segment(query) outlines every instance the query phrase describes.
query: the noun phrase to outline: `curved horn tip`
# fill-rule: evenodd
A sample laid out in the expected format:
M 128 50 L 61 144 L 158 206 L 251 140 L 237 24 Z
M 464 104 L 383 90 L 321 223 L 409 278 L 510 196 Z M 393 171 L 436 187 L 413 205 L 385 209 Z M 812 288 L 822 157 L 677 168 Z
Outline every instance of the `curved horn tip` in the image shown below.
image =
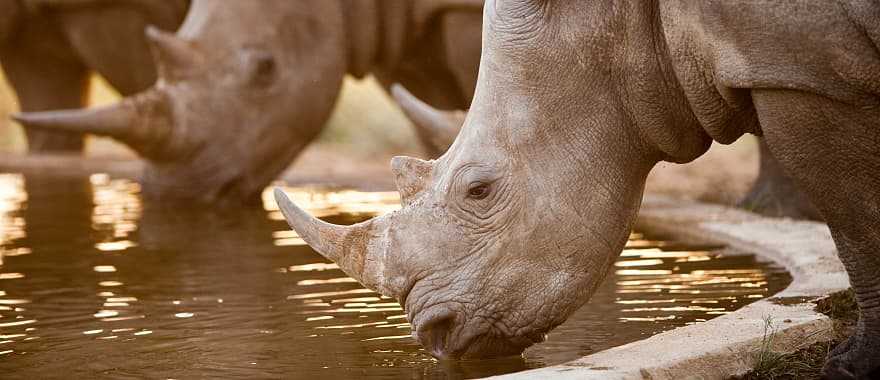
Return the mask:
M 298 208 L 290 199 L 284 191 L 281 188 L 277 187 L 274 190 L 274 197 L 277 205 L 291 228 L 295 227 L 291 224 L 292 215 L 295 211 L 295 208 Z
M 407 104 L 418 103 L 424 103 L 407 89 L 406 87 L 398 83 L 391 84 L 391 92 L 392 96 L 398 104 L 405 108 Z
M 43 121 L 47 118 L 40 112 L 21 112 L 19 113 L 14 113 L 8 116 L 10 119 L 16 122 L 26 126 L 31 125 L 35 125 L 40 123 L 40 121 Z
M 27 127 L 48 128 L 78 133 L 87 133 L 108 136 L 123 139 L 128 138 L 132 132 L 138 117 L 136 109 L 130 104 L 124 102 L 111 105 L 85 109 L 77 109 L 31 112 L 24 112 L 11 115 L 12 119 Z
M 23 113 L 15 113 L 8 115 L 8 118 L 13 121 L 24 125 L 29 124 L 27 115 Z
M 34 127 L 47 128 L 56 127 L 60 129 L 65 129 L 58 126 L 61 117 L 57 113 L 61 111 L 44 111 L 42 112 L 22 112 L 9 115 L 9 118 L 25 127 Z
M 307 232 L 300 230 L 307 226 L 302 223 L 302 221 L 311 219 L 311 216 L 293 202 L 281 188 L 276 187 L 274 190 L 274 197 L 278 206 L 289 226 L 301 234 Z
M 399 95 L 404 93 L 408 93 L 408 91 L 404 86 L 399 83 L 393 83 L 390 88 L 393 96 L 394 94 L 396 98 L 398 94 Z
M 171 34 L 151 24 L 145 27 L 144 32 L 147 37 L 151 40 L 155 41 L 166 37 Z
M 391 88 L 392 96 L 396 102 L 411 121 L 419 128 L 429 130 L 435 133 L 449 133 L 453 132 L 457 134 L 458 130 L 463 122 L 463 118 L 454 111 L 442 111 L 435 108 L 422 100 L 413 94 L 403 86 L 399 84 L 394 84 Z
M 347 252 L 341 251 L 337 243 L 341 236 L 351 231 L 351 227 L 347 226 L 337 226 L 322 221 L 314 217 L 298 206 L 288 197 L 284 191 L 279 188 L 275 188 L 274 193 L 275 199 L 290 228 L 297 232 L 302 239 L 321 255 L 337 263 L 342 260 Z

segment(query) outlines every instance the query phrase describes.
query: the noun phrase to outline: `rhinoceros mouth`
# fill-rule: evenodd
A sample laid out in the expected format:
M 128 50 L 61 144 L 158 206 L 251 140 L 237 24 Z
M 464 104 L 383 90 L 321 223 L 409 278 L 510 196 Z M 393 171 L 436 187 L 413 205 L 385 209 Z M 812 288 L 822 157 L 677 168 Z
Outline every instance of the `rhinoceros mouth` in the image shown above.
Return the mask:
M 495 318 L 474 316 L 470 317 L 456 311 L 448 304 L 437 304 L 411 314 L 411 321 L 414 331 L 413 337 L 435 358 L 442 360 L 494 359 L 520 356 L 525 349 L 546 339 L 546 334 L 534 330 L 524 335 L 519 331 L 513 334 L 509 334 L 502 332 L 510 329 L 494 326 L 498 322 L 486 324 Z

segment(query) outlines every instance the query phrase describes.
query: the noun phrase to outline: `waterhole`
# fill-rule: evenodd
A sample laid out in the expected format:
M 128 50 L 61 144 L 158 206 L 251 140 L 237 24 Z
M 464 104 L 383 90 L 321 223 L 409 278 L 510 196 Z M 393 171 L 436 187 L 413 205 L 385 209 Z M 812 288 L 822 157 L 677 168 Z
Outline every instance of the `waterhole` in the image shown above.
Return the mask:
M 485 376 L 556 364 L 668 330 L 720 316 L 783 289 L 791 280 L 782 268 L 718 246 L 687 245 L 634 233 L 613 271 L 593 299 L 561 326 L 550 333 L 546 342 L 528 349 L 522 358 L 489 361 L 437 362 L 410 337 L 411 330 L 400 304 L 363 288 L 309 248 L 285 223 L 268 195 L 263 208 L 231 211 L 196 211 L 181 207 L 168 208 L 141 201 L 137 183 L 100 174 L 78 179 L 0 173 L 0 372 L 20 378 L 72 377 L 79 378 L 309 378 L 455 378 Z M 290 194 L 316 216 L 338 223 L 351 223 L 398 208 L 397 193 L 288 189 Z

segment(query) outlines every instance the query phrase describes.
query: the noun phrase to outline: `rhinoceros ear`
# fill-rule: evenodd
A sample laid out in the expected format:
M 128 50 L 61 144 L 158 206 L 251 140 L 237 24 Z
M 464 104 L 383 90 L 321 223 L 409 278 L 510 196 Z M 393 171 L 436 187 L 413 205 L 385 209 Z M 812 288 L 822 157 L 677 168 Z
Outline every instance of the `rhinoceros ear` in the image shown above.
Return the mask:
M 164 31 L 151 25 L 145 29 L 145 34 L 150 44 L 158 70 L 160 80 L 174 82 L 183 79 L 190 73 L 201 65 L 203 57 L 201 55 L 195 44 L 178 37 L 175 34 Z
M 401 202 L 405 206 L 411 203 L 425 188 L 433 169 L 433 165 L 431 161 L 426 161 L 415 158 L 402 156 L 398 156 L 393 158 L 391 162 L 392 170 L 395 176 L 395 182 L 401 197 Z

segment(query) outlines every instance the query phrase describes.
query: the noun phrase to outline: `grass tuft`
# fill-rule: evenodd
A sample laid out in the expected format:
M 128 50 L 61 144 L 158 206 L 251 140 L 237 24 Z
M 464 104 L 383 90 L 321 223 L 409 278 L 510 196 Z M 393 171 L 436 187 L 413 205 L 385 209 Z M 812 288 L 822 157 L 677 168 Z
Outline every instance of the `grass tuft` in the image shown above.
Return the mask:
M 730 377 L 731 379 L 746 380 L 809 379 L 821 379 L 821 371 L 828 353 L 851 334 L 858 319 L 858 306 L 855 300 L 853 290 L 848 290 L 837 293 L 817 302 L 816 311 L 827 315 L 833 319 L 832 341 L 819 342 L 788 354 L 777 353 L 772 350 L 773 338 L 776 332 L 771 319 L 766 319 L 765 332 L 760 347 L 753 353 L 754 365 L 753 370 L 741 376 Z

